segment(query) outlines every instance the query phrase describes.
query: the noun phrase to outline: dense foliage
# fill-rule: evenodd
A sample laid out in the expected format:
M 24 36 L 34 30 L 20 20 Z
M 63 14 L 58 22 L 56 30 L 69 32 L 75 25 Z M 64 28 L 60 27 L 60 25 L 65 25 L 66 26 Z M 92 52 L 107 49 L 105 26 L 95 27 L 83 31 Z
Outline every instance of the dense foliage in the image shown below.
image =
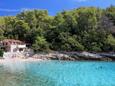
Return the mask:
M 110 7 L 106 9 L 102 9 L 93 7 L 83 7 L 69 11 L 64 11 L 60 13 L 59 13 L 55 16 L 49 16 L 47 11 L 45 10 L 35 10 L 25 11 L 15 16 L 0 17 L 0 40 L 7 38 L 9 38 L 18 39 L 26 42 L 30 44 L 34 50 L 39 51 L 51 50 L 62 51 L 84 51 L 82 50 L 91 51 L 115 51 L 115 7 L 113 6 Z
M 0 57 L 2 57 L 3 55 L 3 50 L 0 49 Z M 1 59 L 2 58 L 0 58 L 0 59 Z

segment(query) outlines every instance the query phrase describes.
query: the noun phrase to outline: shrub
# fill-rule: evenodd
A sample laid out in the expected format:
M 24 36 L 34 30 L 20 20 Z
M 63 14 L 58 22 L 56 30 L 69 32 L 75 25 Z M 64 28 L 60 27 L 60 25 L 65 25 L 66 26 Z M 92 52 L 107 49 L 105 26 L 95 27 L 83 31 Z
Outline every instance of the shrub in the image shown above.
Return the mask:
M 0 57 L 3 57 L 3 51 L 4 50 L 0 49 Z

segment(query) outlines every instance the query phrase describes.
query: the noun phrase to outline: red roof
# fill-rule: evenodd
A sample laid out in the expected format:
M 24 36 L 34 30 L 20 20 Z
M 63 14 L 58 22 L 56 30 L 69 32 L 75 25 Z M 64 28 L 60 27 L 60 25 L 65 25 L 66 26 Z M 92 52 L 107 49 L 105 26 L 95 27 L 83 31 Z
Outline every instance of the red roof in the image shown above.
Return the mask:
M 23 44 L 25 43 L 19 40 L 11 39 L 5 39 L 1 41 L 3 42 L 2 43 L 15 44 Z

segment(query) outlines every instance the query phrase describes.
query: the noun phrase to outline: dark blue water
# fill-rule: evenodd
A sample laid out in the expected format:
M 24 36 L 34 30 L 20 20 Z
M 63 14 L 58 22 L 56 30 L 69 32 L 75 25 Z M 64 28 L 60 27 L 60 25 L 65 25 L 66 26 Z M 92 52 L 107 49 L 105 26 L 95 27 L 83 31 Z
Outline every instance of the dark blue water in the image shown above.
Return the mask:
M 0 65 L 0 86 L 115 86 L 115 62 L 77 62 L 55 61 L 46 61 L 48 62 L 42 61 L 44 62 L 23 62 L 17 63 L 18 62 L 3 64 Z

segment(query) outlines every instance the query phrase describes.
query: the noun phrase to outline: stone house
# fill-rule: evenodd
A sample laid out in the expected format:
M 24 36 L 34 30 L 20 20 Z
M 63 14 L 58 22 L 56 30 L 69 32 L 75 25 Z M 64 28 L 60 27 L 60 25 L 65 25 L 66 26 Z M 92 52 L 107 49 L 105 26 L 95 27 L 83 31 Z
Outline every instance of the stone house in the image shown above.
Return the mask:
M 0 48 L 1 48 L 6 52 L 24 52 L 24 51 L 26 48 L 26 43 L 23 42 L 19 40 L 9 39 L 5 39 L 1 41 L 0 42 Z

